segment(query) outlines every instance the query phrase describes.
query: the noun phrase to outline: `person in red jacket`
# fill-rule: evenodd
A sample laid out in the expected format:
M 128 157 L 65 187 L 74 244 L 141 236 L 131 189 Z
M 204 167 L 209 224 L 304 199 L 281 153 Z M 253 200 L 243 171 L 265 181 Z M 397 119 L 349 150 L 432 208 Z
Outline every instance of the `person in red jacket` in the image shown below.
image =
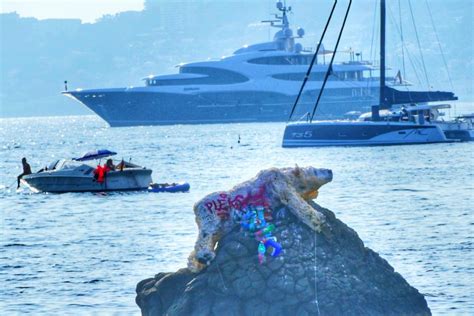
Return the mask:
M 104 182 L 105 174 L 105 167 L 103 167 L 99 164 L 94 171 L 94 177 L 97 181 L 98 183 L 102 183 Z

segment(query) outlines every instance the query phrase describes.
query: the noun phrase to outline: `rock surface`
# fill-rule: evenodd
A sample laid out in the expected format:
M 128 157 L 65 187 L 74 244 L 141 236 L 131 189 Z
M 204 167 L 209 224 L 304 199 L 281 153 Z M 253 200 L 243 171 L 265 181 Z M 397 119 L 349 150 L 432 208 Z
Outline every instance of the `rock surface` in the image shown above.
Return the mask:
M 268 257 L 266 262 L 260 265 L 257 259 L 257 251 L 258 243 L 252 235 L 237 228 L 221 239 L 216 250 L 216 257 L 206 269 L 195 274 L 186 269 L 181 269 L 173 273 L 160 273 L 153 278 L 143 280 L 138 284 L 136 301 L 144 315 L 343 315 L 431 315 L 430 311 L 424 298 L 416 289 L 412 287 L 383 259 L 375 252 L 365 247 L 355 231 L 337 219 L 332 212 L 311 202 L 314 208 L 325 215 L 327 224 L 321 233 L 316 233 L 297 220 L 295 216 L 283 206 L 274 210 L 275 235 L 284 248 L 282 254 L 276 258 Z

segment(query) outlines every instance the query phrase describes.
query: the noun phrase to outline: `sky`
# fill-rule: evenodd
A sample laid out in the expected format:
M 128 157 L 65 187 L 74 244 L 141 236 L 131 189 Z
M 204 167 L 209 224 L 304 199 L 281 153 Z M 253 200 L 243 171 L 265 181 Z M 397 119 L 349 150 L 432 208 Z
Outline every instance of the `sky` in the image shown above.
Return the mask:
M 21 17 L 34 17 L 39 19 L 58 18 L 80 18 L 84 23 L 89 22 L 93 22 L 97 19 L 106 14 L 114 14 L 122 11 L 135 10 L 143 10 L 143 0 L 0 0 L 0 8 L 2 13 L 14 12 L 15 10 Z
M 3 16 L 1 28 L 9 30 L 1 34 L 0 46 L 9 48 L 0 50 L 0 116 L 79 114 L 89 113 L 80 105 L 58 93 L 63 87 L 62 81 L 69 78 L 70 88 L 85 88 L 135 86 L 143 85 L 142 78 L 150 74 L 163 74 L 176 73 L 175 65 L 184 62 L 200 61 L 229 54 L 243 45 L 270 40 L 275 30 L 257 22 L 272 17 L 269 13 L 275 11 L 275 0 L 147 0 L 56 0 L 0 0 L 0 11 L 7 13 L 16 11 L 21 17 L 79 19 L 86 23 L 94 22 L 104 15 L 127 11 L 142 11 L 145 3 L 159 4 L 159 12 L 155 5 L 150 14 L 139 12 L 117 16 L 91 25 L 82 25 L 73 21 L 46 21 L 39 23 L 31 19 L 20 19 L 15 15 Z M 434 32 L 424 0 L 412 0 L 421 44 L 418 49 L 406 0 L 402 0 L 402 19 L 398 18 L 398 0 L 387 0 L 387 49 L 388 65 L 393 68 L 387 74 L 394 75 L 403 65 L 400 37 L 397 30 L 401 19 L 404 24 L 404 44 L 410 53 L 411 58 L 405 58 L 407 71 L 403 77 L 414 84 L 413 90 L 427 89 L 428 85 L 440 90 L 455 91 L 462 101 L 473 101 L 472 69 L 474 64 L 472 19 L 474 0 L 428 0 L 436 23 L 437 34 Z M 377 37 L 372 42 L 372 34 L 377 32 L 377 20 L 373 13 L 377 11 L 376 0 L 360 0 L 353 6 L 342 40 L 337 61 L 347 60 L 348 55 L 341 52 L 351 47 L 363 53 L 364 59 L 377 61 Z M 307 30 L 302 42 L 305 47 L 313 47 L 318 40 L 331 6 L 331 0 L 286 0 L 295 8 L 289 19 L 294 27 L 301 26 Z M 334 44 L 340 21 L 347 1 L 343 0 L 329 31 L 325 44 L 329 47 Z M 423 52 L 430 83 L 424 81 L 420 52 Z M 446 57 L 447 67 L 444 66 L 437 42 L 438 35 Z M 252 3 L 253 9 L 235 13 Z M 30 85 L 24 85 L 25 76 L 29 78 Z M 34 102 L 27 102 L 35 95 Z

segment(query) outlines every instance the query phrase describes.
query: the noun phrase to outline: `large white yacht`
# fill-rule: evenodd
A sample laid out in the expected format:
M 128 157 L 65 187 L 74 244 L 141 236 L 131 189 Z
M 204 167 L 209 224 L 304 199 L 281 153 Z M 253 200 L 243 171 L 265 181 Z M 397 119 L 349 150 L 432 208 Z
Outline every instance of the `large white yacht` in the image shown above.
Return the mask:
M 270 121 L 286 121 L 303 79 L 313 56 L 311 49 L 306 49 L 297 41 L 305 35 L 304 29 L 298 28 L 294 33 L 288 20 L 288 13 L 292 9 L 279 1 L 276 6 L 280 13 L 275 15 L 275 20 L 263 21 L 278 29 L 272 41 L 242 47 L 229 56 L 219 60 L 181 64 L 177 74 L 152 76 L 145 78 L 145 86 L 136 87 L 63 91 L 63 94 L 73 97 L 91 109 L 112 126 L 154 125 Z M 363 60 L 361 54 L 351 52 L 348 61 L 334 64 L 324 91 L 324 96 L 316 114 L 316 118 L 341 118 L 346 112 L 356 111 L 365 112 L 370 110 L 370 106 L 378 102 L 379 80 L 371 75 L 375 67 L 369 62 Z M 312 108 L 328 67 L 325 56 L 334 53 L 325 49 L 321 46 L 305 91 L 301 96 L 299 105 L 295 116 L 302 116 Z M 386 82 L 390 86 L 395 85 L 395 78 L 387 78 Z M 400 78 L 397 84 L 404 84 Z

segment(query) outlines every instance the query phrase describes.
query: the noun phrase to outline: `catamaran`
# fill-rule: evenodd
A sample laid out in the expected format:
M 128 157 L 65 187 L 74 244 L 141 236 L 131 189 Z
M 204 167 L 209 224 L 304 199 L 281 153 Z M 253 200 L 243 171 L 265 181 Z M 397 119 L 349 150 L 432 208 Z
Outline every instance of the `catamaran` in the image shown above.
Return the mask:
M 442 100 L 448 96 L 455 97 L 449 92 L 403 92 L 387 87 L 385 75 L 385 0 L 381 0 L 380 4 L 381 18 L 380 43 L 380 69 L 379 104 L 372 106 L 370 115 L 362 116 L 359 120 L 351 121 L 312 121 L 331 70 L 332 65 L 352 2 L 351 0 L 348 5 L 345 17 L 341 27 L 332 58 L 315 105 L 311 114 L 307 115 L 307 121 L 291 123 L 287 124 L 284 133 L 282 147 L 289 147 L 350 146 L 387 145 L 442 143 L 453 141 L 446 138 L 445 134 L 438 124 L 432 123 L 430 117 L 426 117 L 426 108 L 412 108 L 410 112 L 405 109 L 407 115 L 381 115 L 380 109 L 390 109 L 393 104 L 398 104 L 422 102 L 429 94 L 432 100 Z M 333 12 L 337 2 L 335 1 L 326 25 L 321 37 L 321 42 L 332 17 Z M 299 95 L 294 104 L 290 116 L 293 114 L 298 102 Z M 310 77 L 312 64 L 310 64 L 306 77 Z M 300 95 L 306 83 L 305 78 L 300 89 Z

